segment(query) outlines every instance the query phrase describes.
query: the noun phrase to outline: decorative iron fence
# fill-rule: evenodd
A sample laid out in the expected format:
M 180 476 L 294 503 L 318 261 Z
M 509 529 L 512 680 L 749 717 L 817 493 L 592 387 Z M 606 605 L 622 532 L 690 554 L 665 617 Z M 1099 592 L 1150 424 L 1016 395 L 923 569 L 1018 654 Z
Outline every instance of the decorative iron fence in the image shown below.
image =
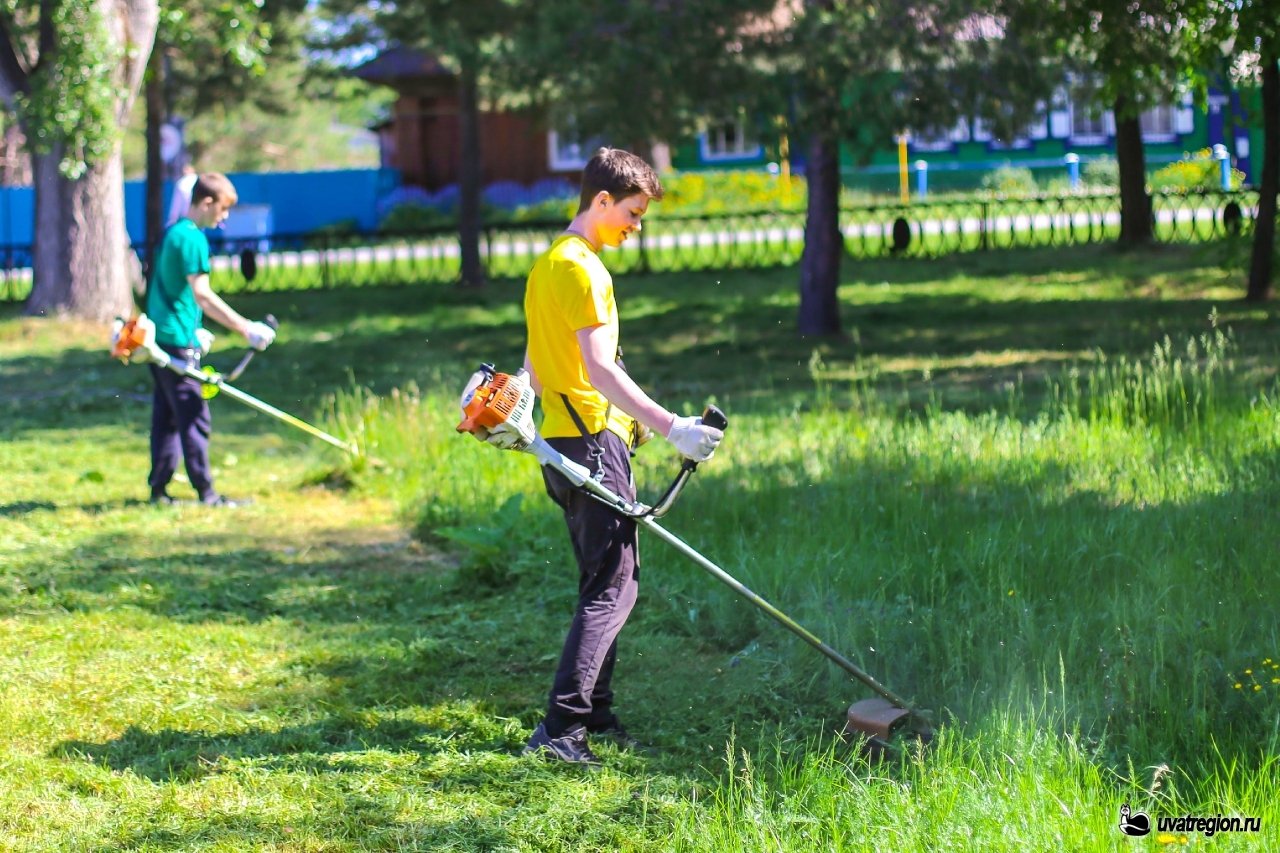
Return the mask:
M 1070 246 L 1111 241 L 1119 236 L 1120 208 L 1117 194 L 1042 196 L 947 201 L 921 204 L 852 207 L 840 211 L 846 250 L 853 258 L 934 258 L 956 253 L 1013 248 Z M 214 289 L 227 293 L 452 281 L 458 276 L 460 254 L 456 230 L 447 227 L 410 233 L 277 235 L 250 239 L 212 239 L 211 246 Z M 653 217 L 622 248 L 601 253 L 605 264 L 614 273 L 729 270 L 793 265 L 803 250 L 804 214 L 799 211 L 757 211 L 688 217 Z M 1255 192 L 1155 195 L 1152 214 L 1157 240 L 1173 243 L 1210 242 L 1248 227 L 1257 209 Z M 565 225 L 559 221 L 492 225 L 483 230 L 481 251 L 490 277 L 522 277 Z M 25 300 L 31 287 L 30 248 L 25 246 L 0 246 L 0 302 Z

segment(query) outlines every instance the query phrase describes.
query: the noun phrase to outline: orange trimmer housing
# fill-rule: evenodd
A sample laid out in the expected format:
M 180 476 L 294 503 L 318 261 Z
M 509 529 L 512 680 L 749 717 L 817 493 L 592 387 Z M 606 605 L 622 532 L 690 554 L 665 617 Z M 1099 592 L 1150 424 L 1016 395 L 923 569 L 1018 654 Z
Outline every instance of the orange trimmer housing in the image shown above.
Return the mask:
M 138 317 L 134 317 L 124 324 L 110 353 L 111 357 L 127 361 L 135 351 L 145 344 L 145 330 L 138 325 Z
M 480 427 L 490 431 L 504 423 L 510 418 L 515 407 L 520 402 L 520 390 L 512 384 L 512 376 L 508 374 L 486 372 L 486 378 L 476 387 L 463 407 L 464 419 L 457 427 L 457 431 L 475 434 Z

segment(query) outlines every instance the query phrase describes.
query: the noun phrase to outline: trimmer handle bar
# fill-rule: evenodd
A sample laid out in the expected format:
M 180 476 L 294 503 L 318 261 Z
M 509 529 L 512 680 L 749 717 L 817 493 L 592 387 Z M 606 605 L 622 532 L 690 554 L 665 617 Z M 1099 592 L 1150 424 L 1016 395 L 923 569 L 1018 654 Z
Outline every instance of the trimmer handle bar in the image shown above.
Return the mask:
M 671 508 L 683 489 L 692 473 L 697 469 L 698 463 L 686 457 L 682 463 L 681 470 L 675 479 L 654 505 L 642 514 L 655 518 L 663 518 Z M 727 417 L 719 408 L 713 405 L 708 405 L 704 410 L 701 420 L 704 425 L 723 431 L 727 429 L 728 422 Z
M 250 348 L 239 363 L 230 374 L 226 375 L 226 381 L 235 381 L 243 372 L 255 355 L 256 350 Z M 273 315 L 269 314 L 265 317 L 263 322 L 275 331 L 279 330 L 279 322 Z

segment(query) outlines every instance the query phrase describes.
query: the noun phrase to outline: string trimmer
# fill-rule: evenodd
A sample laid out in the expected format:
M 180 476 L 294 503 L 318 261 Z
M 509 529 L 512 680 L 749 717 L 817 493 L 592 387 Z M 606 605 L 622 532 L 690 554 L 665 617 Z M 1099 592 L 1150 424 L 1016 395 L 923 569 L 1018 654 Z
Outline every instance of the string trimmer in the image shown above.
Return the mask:
M 486 364 L 470 379 L 461 402 L 464 418 L 456 430 L 469 433 L 496 447 L 532 454 L 540 464 L 556 470 L 580 490 L 653 533 L 785 627 L 878 695 L 852 704 L 847 710 L 846 734 L 857 739 L 868 753 L 876 756 L 900 750 L 893 741 L 910 737 L 925 743 L 932 739 L 932 712 L 922 710 L 877 681 L 872 676 L 658 523 L 670 510 L 697 467 L 697 462 L 684 458 L 679 474 L 653 506 L 629 502 L 608 489 L 586 468 L 560 454 L 537 433 L 532 418 L 535 394 L 523 369 L 513 375 L 496 373 L 492 365 Z M 704 424 L 723 430 L 727 428 L 727 417 L 715 406 L 708 406 L 702 417 Z
M 222 393 L 254 409 L 303 431 L 347 453 L 358 456 L 360 452 L 356 445 L 342 440 L 231 385 L 230 381 L 239 377 L 252 358 L 255 351 L 250 350 L 233 371 L 225 376 L 208 366 L 201 370 L 181 359 L 173 357 L 156 345 L 154 324 L 144 313 L 127 322 L 117 319 L 113 328 L 113 345 L 111 356 L 132 364 L 150 362 L 203 383 L 202 395 L 207 399 Z M 274 318 L 268 318 L 268 324 L 275 328 Z

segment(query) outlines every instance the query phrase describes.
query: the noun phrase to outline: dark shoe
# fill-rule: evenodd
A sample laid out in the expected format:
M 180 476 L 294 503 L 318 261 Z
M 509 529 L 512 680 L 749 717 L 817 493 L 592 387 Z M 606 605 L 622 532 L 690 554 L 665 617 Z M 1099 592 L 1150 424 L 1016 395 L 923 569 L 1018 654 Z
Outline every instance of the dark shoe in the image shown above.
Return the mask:
M 201 504 L 206 507 L 232 509 L 243 507 L 253 503 L 253 499 L 241 499 L 231 500 L 219 494 L 215 494 L 201 499 Z
M 545 758 L 562 762 L 595 768 L 601 766 L 601 761 L 591 750 L 587 743 L 587 731 L 584 727 L 578 726 L 558 738 L 550 738 L 543 723 L 539 725 L 523 751 L 524 756 L 540 754 Z
M 153 505 L 164 506 L 176 506 L 180 504 L 180 501 L 171 497 L 166 493 L 161 492 L 157 493 L 153 493 L 148 502 Z
M 607 724 L 596 726 L 588 726 L 587 730 L 591 737 L 610 739 L 621 749 L 640 752 L 654 752 L 652 748 L 642 743 L 629 734 L 616 715 L 613 715 L 611 720 Z

